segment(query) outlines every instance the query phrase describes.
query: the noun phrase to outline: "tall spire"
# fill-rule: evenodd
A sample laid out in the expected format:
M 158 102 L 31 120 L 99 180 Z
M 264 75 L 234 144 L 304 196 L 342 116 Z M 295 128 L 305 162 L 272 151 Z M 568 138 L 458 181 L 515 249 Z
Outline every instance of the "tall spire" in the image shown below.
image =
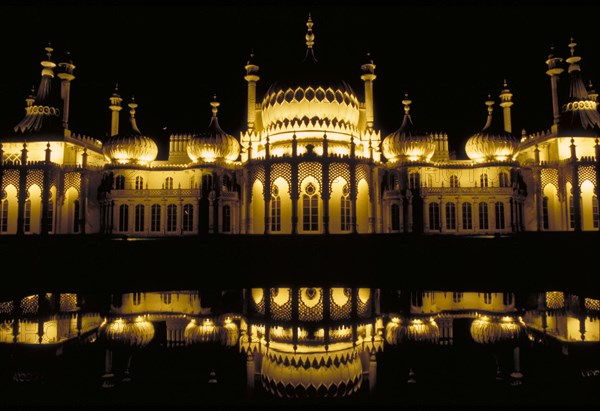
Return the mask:
M 118 82 L 115 86 L 114 91 L 112 95 L 109 99 L 110 103 L 109 108 L 111 111 L 111 129 L 110 136 L 118 135 L 119 131 L 119 113 L 122 109 L 121 105 L 122 99 L 118 92 Z
M 256 125 L 256 84 L 260 77 L 258 76 L 259 66 L 254 63 L 254 51 L 252 50 L 250 54 L 249 58 L 245 66 L 246 74 L 244 78 L 248 83 L 247 104 L 247 125 L 248 129 L 254 129 Z
M 551 46 L 550 53 L 547 58 L 546 62 L 548 69 L 545 73 L 550 76 L 551 82 L 552 107 L 553 109 L 553 131 L 556 132 L 560 119 L 560 112 L 558 98 L 558 81 L 560 74 L 565 70 L 557 65 L 563 61 L 563 59 L 559 57 L 555 57 L 554 52 L 554 46 Z
M 363 73 L 360 78 L 364 81 L 365 89 L 365 98 L 366 120 L 367 129 L 372 130 L 374 126 L 374 109 L 373 86 L 373 82 L 377 77 L 375 71 L 376 66 L 373 61 L 373 60 L 369 51 L 366 55 L 367 59 L 367 63 L 361 65 L 361 69 Z
M 500 105 L 503 109 L 504 125 L 504 130 L 508 133 L 512 132 L 511 110 L 512 104 L 513 106 L 512 97 L 513 95 L 508 88 L 506 79 L 504 79 L 503 88 L 500 94 Z
M 316 56 L 315 56 L 313 47 L 314 45 L 315 36 L 312 29 L 314 24 L 311 17 L 310 12 L 308 18 L 306 25 L 307 27 L 307 32 L 305 36 L 307 48 L 305 57 L 304 61 L 310 56 L 314 62 L 317 62 Z

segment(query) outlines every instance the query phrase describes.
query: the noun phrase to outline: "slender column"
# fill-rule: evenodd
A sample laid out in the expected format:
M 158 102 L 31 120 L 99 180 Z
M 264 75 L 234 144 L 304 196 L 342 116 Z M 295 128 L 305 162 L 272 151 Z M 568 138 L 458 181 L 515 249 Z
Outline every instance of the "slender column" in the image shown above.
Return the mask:
M 565 70 L 556 66 L 564 60 L 553 55 L 554 47 L 552 47 L 551 52 L 546 61 L 548 68 L 546 74 L 550 76 L 551 82 L 552 103 L 553 111 L 553 131 L 556 131 L 558 126 L 560 115 L 560 109 L 558 99 L 558 83 L 559 75 Z
M 574 231 L 579 232 L 582 230 L 581 205 L 581 196 L 579 183 L 578 168 L 579 168 L 577 159 L 576 154 L 576 147 L 574 143 L 574 139 L 572 137 L 571 142 L 571 153 L 572 175 L 572 189 L 573 203 L 575 222 L 574 227 Z
M 534 179 L 536 210 L 536 215 L 537 231 L 543 231 L 543 209 L 542 204 L 543 200 L 542 185 L 541 177 L 540 156 L 540 151 L 538 146 L 536 145 L 534 150 L 536 167 L 534 169 L 534 173 L 533 175 Z
M 24 234 L 24 222 L 25 204 L 27 197 L 27 185 L 26 187 L 27 179 L 27 155 L 28 151 L 25 143 L 23 143 L 23 148 L 21 151 L 21 164 L 19 168 L 19 185 L 18 200 L 17 223 L 17 230 L 16 234 L 20 235 Z
M 324 234 L 330 234 L 329 226 L 329 222 L 330 218 L 329 214 L 330 188 L 329 162 L 328 159 L 328 141 L 326 132 L 323 137 L 323 158 L 324 160 L 322 166 L 322 182 L 321 195 L 323 203 L 323 226 Z
M 292 229 L 291 234 L 298 234 L 298 202 L 299 198 L 298 185 L 298 166 L 299 168 L 297 153 L 297 142 L 296 135 L 294 132 L 292 143 L 292 158 L 293 160 L 291 166 L 291 188 L 290 192 L 292 207 Z
M 350 183 L 349 192 L 351 203 L 351 232 L 355 235 L 357 232 L 357 198 L 356 175 L 356 166 L 357 168 L 355 153 L 355 144 L 353 138 L 351 142 L 350 167 Z
M 265 170 L 265 184 L 263 189 L 264 207 L 264 234 L 267 235 L 271 233 L 271 199 L 272 195 L 271 190 L 271 174 L 270 153 L 270 146 L 269 139 L 267 136 L 267 141 L 265 145 L 265 156 L 266 160 L 264 164 Z
M 102 386 L 104 388 L 110 388 L 114 387 L 113 361 L 113 354 L 111 349 L 105 349 L 105 371 L 102 377 L 103 381 Z
M 41 234 L 44 235 L 48 234 L 49 230 L 48 223 L 49 220 L 48 215 L 48 206 L 49 198 L 50 182 L 51 152 L 50 148 L 50 144 L 48 141 L 47 146 L 45 153 L 45 162 L 43 170 L 43 181 L 41 197 Z
M 595 166 L 596 182 L 595 186 L 596 192 L 596 199 L 598 203 L 599 208 L 600 206 L 600 147 L 599 140 L 600 139 L 596 138 L 595 143 Z M 598 224 L 598 228 L 600 231 L 600 224 Z
M 87 159 L 88 157 L 87 150 L 85 147 L 82 156 L 82 163 L 81 182 L 79 204 L 80 202 L 80 211 L 79 215 L 80 219 L 79 226 L 80 224 L 80 233 L 85 235 L 86 231 L 86 226 L 87 204 L 87 194 L 88 190 L 89 178 L 87 170 Z

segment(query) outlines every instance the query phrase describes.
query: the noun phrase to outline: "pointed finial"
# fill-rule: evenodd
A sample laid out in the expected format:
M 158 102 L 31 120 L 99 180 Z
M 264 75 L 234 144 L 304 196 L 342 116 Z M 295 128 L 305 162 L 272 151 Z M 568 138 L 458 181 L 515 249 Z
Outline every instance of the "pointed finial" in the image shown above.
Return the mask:
M 115 84 L 113 95 L 115 97 L 120 97 L 119 93 L 117 92 L 119 91 L 118 88 L 118 82 L 116 83 Z
M 134 116 L 135 112 L 135 110 L 138 106 L 137 102 L 136 104 L 135 101 L 135 97 L 133 96 L 131 97 L 131 101 L 132 102 L 128 103 L 128 107 L 130 107 L 130 113 L 132 117 Z
M 505 78 L 503 81 L 503 87 L 506 88 L 507 88 L 507 81 Z
M 215 93 L 213 96 L 213 100 L 210 104 L 212 108 L 212 111 L 213 117 L 217 117 L 218 109 L 218 108 L 220 105 L 221 104 L 217 101 L 217 97 Z
M 572 56 L 574 56 L 575 50 L 575 46 L 578 44 L 574 42 L 574 37 L 571 36 L 569 45 L 568 45 L 570 49 L 571 55 Z
M 51 47 L 51 43 L 49 40 L 47 48 L 46 46 L 45 48 L 46 54 L 48 60 L 51 60 L 53 50 L 55 50 Z
M 409 115 L 410 107 L 411 102 L 412 104 L 412 100 L 409 99 L 409 96 L 407 92 L 405 92 L 405 97 L 402 101 L 402 103 L 404 106 L 405 115 Z
M 312 28 L 314 24 L 311 17 L 311 15 L 309 12 L 308 19 L 308 20 L 306 24 L 307 28 L 307 33 L 305 37 L 306 41 L 306 46 L 307 44 L 308 49 L 312 49 L 314 44 L 314 41 L 315 37 Z

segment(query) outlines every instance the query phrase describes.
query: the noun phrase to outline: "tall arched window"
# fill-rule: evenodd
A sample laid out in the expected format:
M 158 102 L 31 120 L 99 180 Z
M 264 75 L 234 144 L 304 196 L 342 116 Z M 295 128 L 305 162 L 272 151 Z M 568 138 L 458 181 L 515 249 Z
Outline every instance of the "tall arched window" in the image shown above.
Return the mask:
M 497 230 L 501 230 L 505 229 L 505 223 L 504 204 L 501 202 L 496 202 L 495 205 L 495 216 L 496 228 Z
M 173 189 L 173 178 L 171 177 L 166 177 L 164 184 L 164 189 L 171 190 Z
M 446 220 L 446 229 L 451 230 L 455 230 L 456 228 L 456 207 L 454 203 L 452 202 L 447 202 L 445 206 Z
M 272 194 L 271 201 L 271 232 L 281 232 L 281 199 L 279 195 L 279 191 L 277 186 L 273 185 L 271 190 Z
M 124 232 L 128 231 L 128 218 L 129 214 L 128 205 L 124 204 L 121 204 L 119 208 L 119 230 L 120 232 Z
M 135 180 L 135 189 L 137 190 L 141 190 L 145 187 L 143 187 L 144 184 L 144 180 L 142 176 L 137 176 Z
M 473 226 L 472 225 L 472 207 L 471 203 L 467 202 L 466 202 L 462 204 L 462 225 L 464 230 L 472 230 Z
M 174 204 L 169 204 L 167 207 L 167 214 L 166 231 L 168 232 L 172 232 L 176 231 L 177 227 L 177 206 Z
M 453 188 L 458 188 L 459 186 L 459 181 L 458 176 L 454 175 L 451 175 L 450 178 L 450 187 Z
M 391 229 L 394 231 L 399 231 L 400 229 L 400 208 L 398 204 L 395 203 L 391 205 L 391 211 L 390 209 L 391 217 Z
M 351 227 L 351 202 L 349 198 L 349 189 L 347 183 L 343 186 L 340 206 L 341 208 L 340 212 L 341 222 L 341 231 L 350 231 Z
M 303 231 L 318 231 L 318 197 L 316 188 L 311 182 L 305 187 L 305 192 L 302 197 L 303 203 Z
M 545 196 L 544 195 L 542 202 L 542 214 L 543 228 L 546 230 L 550 229 L 549 228 L 549 198 Z
M 31 200 L 27 199 L 25 203 L 24 218 L 24 225 L 23 229 L 26 233 L 30 232 L 31 228 Z
M 7 199 L 3 199 L 5 200 L 0 200 L 0 232 L 7 232 L 8 230 L 8 213 L 9 203 Z
M 140 232 L 144 231 L 145 209 L 144 205 L 139 204 L 135 206 L 134 219 L 134 231 L 139 232 Z
M 440 208 L 438 202 L 434 202 L 429 204 L 429 228 L 432 230 L 439 230 L 440 228 Z
M 224 207 L 223 205 L 223 217 L 222 230 L 225 234 L 231 232 L 231 208 L 229 205 L 225 205 Z
M 117 190 L 121 190 L 125 189 L 125 177 L 122 175 L 120 175 L 116 177 L 115 182 L 115 189 Z
M 75 200 L 73 203 L 73 232 L 75 233 L 79 233 L 80 229 L 80 204 L 79 200 Z
M 499 175 L 499 187 L 509 187 L 509 180 L 508 173 L 504 172 L 500 172 Z
M 161 227 L 161 206 L 158 204 L 153 204 L 151 207 L 151 225 L 150 229 L 152 232 L 156 232 L 160 231 Z
M 488 175 L 484 173 L 480 175 L 480 187 L 488 187 Z
M 413 189 L 420 188 L 420 174 L 416 172 L 414 172 L 409 174 L 409 188 Z
M 478 207 L 479 209 L 479 229 L 485 230 L 489 229 L 488 205 L 488 204 L 484 202 L 480 202 Z
M 599 205 L 597 196 L 593 196 L 592 201 L 592 211 L 593 227 L 595 228 L 599 228 L 600 221 L 599 218 L 600 218 L 599 213 Z
M 183 222 L 182 220 L 183 227 L 183 231 L 189 232 L 193 231 L 194 214 L 193 213 L 193 205 L 191 204 L 185 204 L 183 207 Z

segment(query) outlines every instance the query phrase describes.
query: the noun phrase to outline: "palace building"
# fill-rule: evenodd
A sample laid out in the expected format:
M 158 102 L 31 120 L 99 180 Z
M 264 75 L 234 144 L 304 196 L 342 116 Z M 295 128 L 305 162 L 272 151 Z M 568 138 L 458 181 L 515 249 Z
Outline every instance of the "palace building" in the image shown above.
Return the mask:
M 142 237 L 189 236 L 204 234 L 347 234 L 382 233 L 501 234 L 526 231 L 590 231 L 600 229 L 598 205 L 600 115 L 597 109 L 597 93 L 585 85 L 574 40 L 569 44 L 570 54 L 566 59 L 550 54 L 546 62 L 552 93 L 553 120 L 546 131 L 518 135 L 511 125 L 512 94 L 506 82 L 497 99 L 491 95 L 482 105 L 482 117 L 464 146 L 468 159 L 455 159 L 449 153 L 447 133 L 427 132 L 426 125 L 414 124 L 411 116 L 412 102 L 408 94 L 401 97 L 405 115 L 395 132 L 384 136 L 374 125 L 376 66 L 369 56 L 360 68 L 364 89 L 359 93 L 343 80 L 322 75 L 314 53 L 313 21 L 308 17 L 305 59 L 290 76 L 273 83 L 262 97 L 256 94 L 261 72 L 251 57 L 245 66 L 247 127 L 235 136 L 219 126 L 219 101 L 211 101 L 210 127 L 196 133 L 170 135 L 168 159 L 159 161 L 157 141 L 141 132 L 136 119 L 137 101 L 124 102 L 117 88 L 109 98 L 110 136 L 102 141 L 70 130 L 70 90 L 76 66 L 68 58 L 55 63 L 51 46 L 46 48 L 39 85 L 26 99 L 25 114 L 10 134 L 0 136 L 0 234 L 107 234 Z M 568 96 L 559 95 L 558 80 L 570 83 Z

